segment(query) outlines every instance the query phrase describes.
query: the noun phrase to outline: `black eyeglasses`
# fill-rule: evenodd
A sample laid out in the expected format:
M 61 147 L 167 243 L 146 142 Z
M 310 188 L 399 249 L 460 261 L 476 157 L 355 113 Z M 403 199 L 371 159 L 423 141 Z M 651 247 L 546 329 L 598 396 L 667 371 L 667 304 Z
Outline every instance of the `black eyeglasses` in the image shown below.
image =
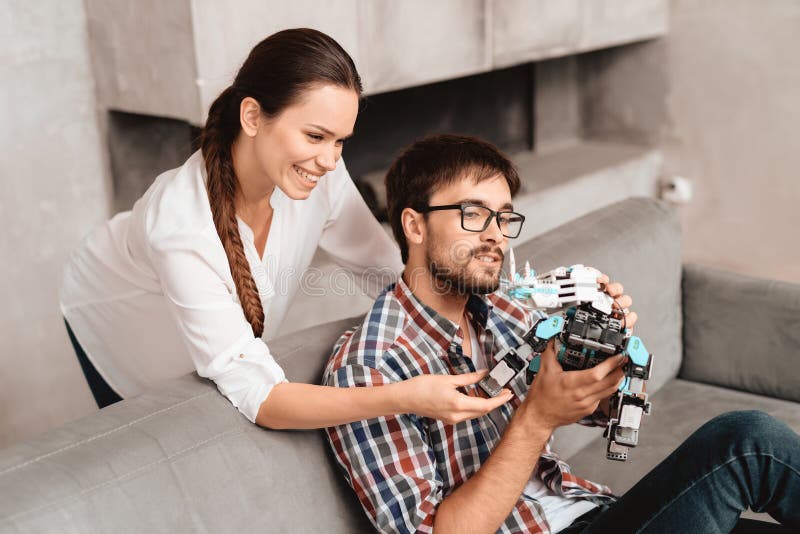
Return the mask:
M 509 238 L 515 238 L 519 236 L 525 219 L 524 215 L 511 211 L 495 211 L 487 207 L 475 204 L 467 203 L 458 204 L 434 206 L 428 206 L 418 210 L 421 213 L 427 213 L 432 211 L 449 210 L 453 210 L 457 209 L 461 211 L 461 226 L 464 230 L 474 232 L 482 232 L 486 230 L 494 217 L 503 236 Z

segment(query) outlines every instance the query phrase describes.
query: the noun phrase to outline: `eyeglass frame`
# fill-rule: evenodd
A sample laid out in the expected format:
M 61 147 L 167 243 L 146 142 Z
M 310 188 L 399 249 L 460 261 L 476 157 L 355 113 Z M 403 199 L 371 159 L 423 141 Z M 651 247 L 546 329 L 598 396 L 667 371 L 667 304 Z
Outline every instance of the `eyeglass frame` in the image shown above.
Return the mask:
M 457 209 L 461 211 L 461 226 L 463 230 L 478 233 L 485 231 L 489 226 L 493 218 L 503 236 L 510 239 L 516 239 L 521 233 L 525 219 L 525 215 L 512 211 L 496 211 L 483 205 L 469 202 L 463 202 L 465 203 L 433 206 L 427 205 L 415 211 L 425 214 L 434 211 L 452 210 Z M 478 230 L 472 230 L 465 227 L 464 222 L 464 207 L 475 207 L 484 209 L 489 211 L 490 215 L 486 219 L 482 229 Z M 510 236 L 503 233 L 499 218 L 499 214 L 513 214 L 521 218 L 519 230 L 515 236 Z

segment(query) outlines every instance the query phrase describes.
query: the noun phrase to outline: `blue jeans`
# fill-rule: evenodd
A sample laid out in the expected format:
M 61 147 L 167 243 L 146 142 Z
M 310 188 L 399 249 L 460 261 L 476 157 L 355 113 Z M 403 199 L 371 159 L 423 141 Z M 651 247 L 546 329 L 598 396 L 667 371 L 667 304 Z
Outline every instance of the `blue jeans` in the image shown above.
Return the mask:
M 591 533 L 605 533 L 609 532 L 728 533 L 736 526 L 740 515 L 748 507 L 757 512 L 766 512 L 781 523 L 794 529 L 800 529 L 800 436 L 783 423 L 760 411 L 737 411 L 717 416 L 695 432 L 678 448 L 617 501 L 589 517 L 589 525 L 581 529 L 580 518 L 567 531 Z

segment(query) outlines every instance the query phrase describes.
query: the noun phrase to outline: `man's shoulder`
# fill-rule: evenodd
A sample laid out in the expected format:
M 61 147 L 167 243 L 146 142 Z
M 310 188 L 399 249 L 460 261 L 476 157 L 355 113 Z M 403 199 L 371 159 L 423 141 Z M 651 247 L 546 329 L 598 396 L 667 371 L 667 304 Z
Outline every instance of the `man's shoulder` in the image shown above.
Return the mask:
M 387 352 L 397 344 L 399 338 L 403 335 L 408 323 L 405 311 L 394 293 L 395 284 L 391 284 L 381 293 L 367 312 L 362 322 L 342 334 L 335 345 L 327 366 L 325 376 L 326 382 L 329 375 L 339 369 L 350 366 L 359 366 L 377 369 L 381 367 Z

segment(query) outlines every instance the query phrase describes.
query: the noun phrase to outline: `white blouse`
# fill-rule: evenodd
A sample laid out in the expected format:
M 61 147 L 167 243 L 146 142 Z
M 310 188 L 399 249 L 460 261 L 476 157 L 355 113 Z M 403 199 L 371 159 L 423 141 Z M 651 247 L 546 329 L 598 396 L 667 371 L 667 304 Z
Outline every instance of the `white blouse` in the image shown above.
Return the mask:
M 363 289 L 375 297 L 388 272 L 395 276 L 403 269 L 398 248 L 372 215 L 350 178 L 342 160 L 322 178 L 306 200 L 291 200 L 276 187 L 270 200 L 274 213 L 263 258 L 258 256 L 252 230 L 239 219 L 239 228 L 245 251 L 266 315 L 263 337 L 256 339 L 241 307 L 225 251 L 217 233 L 205 187 L 206 175 L 203 157 L 198 150 L 179 168 L 162 173 L 130 211 L 119 214 L 92 232 L 72 254 L 65 269 L 60 298 L 61 310 L 86 354 L 109 385 L 124 398 L 135 395 L 161 381 L 179 376 L 196 369 L 199 375 L 214 380 L 219 390 L 253 423 L 260 406 L 277 383 L 287 380 L 264 341 L 275 337 L 318 245 L 357 277 L 368 280 Z

